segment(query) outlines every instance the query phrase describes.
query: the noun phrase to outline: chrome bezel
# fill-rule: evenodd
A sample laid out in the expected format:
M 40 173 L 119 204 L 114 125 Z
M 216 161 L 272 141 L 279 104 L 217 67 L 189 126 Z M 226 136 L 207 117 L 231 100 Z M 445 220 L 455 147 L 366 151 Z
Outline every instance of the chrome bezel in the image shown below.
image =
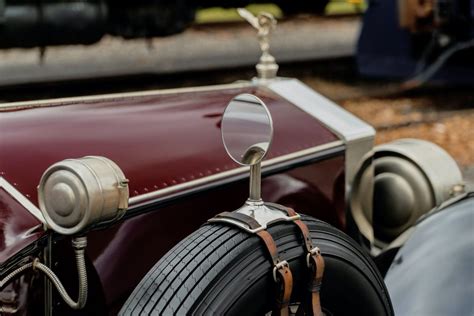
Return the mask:
M 268 153 L 273 141 L 274 129 L 273 124 L 273 120 L 270 112 L 267 106 L 261 99 L 256 96 L 252 94 L 247 93 L 243 93 L 234 97 L 226 106 L 223 112 L 221 124 L 221 136 L 222 142 L 226 151 L 228 155 L 233 161 L 242 166 L 249 166 L 243 163 L 235 158 L 230 152 L 225 141 L 224 134 L 224 128 L 225 122 L 224 117 L 226 112 L 233 101 L 238 97 L 245 96 L 249 96 L 256 99 L 260 104 L 263 108 L 268 118 L 268 122 L 270 127 L 270 138 L 267 149 L 264 154 L 258 162 L 262 161 Z

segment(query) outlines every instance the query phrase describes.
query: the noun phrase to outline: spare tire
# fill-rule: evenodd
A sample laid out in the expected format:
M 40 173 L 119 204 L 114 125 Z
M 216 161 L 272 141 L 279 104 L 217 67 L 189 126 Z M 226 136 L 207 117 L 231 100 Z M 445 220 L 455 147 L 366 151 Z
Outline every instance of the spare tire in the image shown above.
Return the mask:
M 217 223 L 212 223 L 203 226 L 179 243 L 157 262 L 138 285 L 122 308 L 120 315 L 176 314 L 217 315 L 262 315 L 271 311 L 275 300 L 275 283 L 272 277 L 272 268 L 267 251 L 258 237 L 247 233 L 233 226 Z M 326 264 L 321 292 L 322 309 L 328 315 L 360 314 L 365 315 L 393 315 L 393 310 L 383 280 L 372 261 L 349 237 L 326 223 L 304 216 L 303 220 L 308 226 L 314 244 L 321 249 Z M 289 262 L 294 280 L 292 299 L 293 309 L 296 309 L 306 288 L 303 239 L 293 223 L 280 223 L 268 228 L 277 245 L 281 259 Z

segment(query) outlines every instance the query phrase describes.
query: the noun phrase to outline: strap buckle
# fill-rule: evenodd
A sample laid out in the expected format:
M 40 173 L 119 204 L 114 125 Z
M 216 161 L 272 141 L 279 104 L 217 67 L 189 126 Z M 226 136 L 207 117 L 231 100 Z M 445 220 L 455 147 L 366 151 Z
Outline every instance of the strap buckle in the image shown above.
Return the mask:
M 278 262 L 275 266 L 274 264 L 273 273 L 273 278 L 275 282 L 278 282 L 277 275 L 277 271 L 281 269 L 289 269 L 289 265 L 287 261 L 285 260 Z
M 307 254 L 306 259 L 307 267 L 311 268 L 311 257 L 315 256 L 317 257 L 321 255 L 321 252 L 319 248 L 317 247 L 313 247 Z

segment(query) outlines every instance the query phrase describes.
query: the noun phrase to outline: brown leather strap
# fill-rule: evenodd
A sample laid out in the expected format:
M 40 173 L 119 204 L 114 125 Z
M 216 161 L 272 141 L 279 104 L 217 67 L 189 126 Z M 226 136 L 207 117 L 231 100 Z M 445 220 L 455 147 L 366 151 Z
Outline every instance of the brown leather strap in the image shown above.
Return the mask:
M 322 312 L 319 293 L 321 287 L 325 264 L 324 260 L 318 248 L 313 246 L 311 236 L 307 225 L 299 219 L 295 219 L 294 222 L 299 229 L 303 237 L 304 245 L 307 254 L 306 259 L 310 274 L 310 281 L 308 285 L 308 302 L 303 302 L 303 307 L 307 315 L 322 316 Z M 291 294 L 293 286 L 293 278 L 291 272 L 287 263 L 280 261 L 276 245 L 271 235 L 265 230 L 261 230 L 256 233 L 264 243 L 271 257 L 273 265 L 273 275 L 278 287 L 277 292 L 277 303 L 272 315 L 278 315 L 287 316 L 289 312 L 288 306 L 291 298 Z M 255 219 L 245 214 L 232 212 L 224 212 L 217 215 L 216 217 L 232 219 L 246 224 L 252 230 L 257 229 L 261 226 Z M 291 217 L 299 215 L 293 209 L 289 208 L 283 209 Z
M 277 296 L 275 308 L 272 313 L 273 315 L 289 316 L 289 311 L 288 307 L 290 302 L 293 285 L 293 279 L 291 271 L 287 262 L 285 261 L 280 261 L 278 254 L 277 248 L 273 238 L 267 230 L 263 230 L 256 233 L 264 243 L 271 257 L 273 264 L 273 277 L 278 286 L 277 291 Z
M 276 315 L 287 316 L 289 315 L 289 305 L 291 297 L 293 286 L 293 279 L 291 271 L 287 264 L 280 268 L 276 268 L 276 273 L 278 282 L 277 283 L 280 288 L 277 291 L 277 299 L 275 308 L 272 313 L 272 315 Z
M 298 219 L 293 221 L 300 230 L 304 240 L 304 243 L 307 254 L 307 262 L 310 273 L 310 280 L 308 289 L 311 294 L 311 305 L 307 301 L 306 313 L 310 315 L 321 316 L 322 312 L 319 293 L 321 287 L 325 264 L 322 256 L 320 253 L 319 248 L 314 248 L 309 230 L 306 224 Z M 294 216 L 298 214 L 292 208 L 287 208 L 287 212 L 288 216 Z
M 264 243 L 270 255 L 273 265 L 273 269 L 272 273 L 274 279 L 277 284 L 277 296 L 275 308 L 272 313 L 274 315 L 289 316 L 289 309 L 288 307 L 290 302 L 293 285 L 293 279 L 291 271 L 287 262 L 285 261 L 281 261 L 279 257 L 277 247 L 271 234 L 265 230 L 261 230 L 256 233 Z M 253 218 L 245 214 L 233 212 L 224 212 L 217 215 L 215 217 L 232 219 L 243 223 L 249 226 L 249 228 L 253 230 L 262 226 Z
M 320 253 L 318 248 L 318 251 L 313 251 L 313 254 L 309 255 L 309 262 L 311 277 L 311 281 L 308 288 L 311 293 L 311 304 L 307 307 L 310 307 L 309 314 L 316 316 L 320 316 L 323 315 L 321 307 L 320 298 L 320 291 L 324 272 L 325 264 L 323 257 Z
M 262 230 L 256 233 L 264 243 L 271 257 L 273 265 L 275 266 L 280 262 L 276 245 L 271 235 L 265 230 Z

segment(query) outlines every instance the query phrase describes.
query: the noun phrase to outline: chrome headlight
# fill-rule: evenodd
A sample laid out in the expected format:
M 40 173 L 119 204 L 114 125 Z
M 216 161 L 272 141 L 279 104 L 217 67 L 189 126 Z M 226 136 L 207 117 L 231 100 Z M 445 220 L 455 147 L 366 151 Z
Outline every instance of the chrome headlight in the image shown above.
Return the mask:
M 38 189 L 39 206 L 49 227 L 60 234 L 69 235 L 75 234 L 97 223 L 119 219 L 124 213 L 128 206 L 129 193 L 128 188 L 128 181 L 119 167 L 111 160 L 103 157 L 93 156 L 89 156 L 77 159 L 67 159 L 54 164 L 46 170 L 41 179 Z
M 426 141 L 415 139 L 401 139 L 375 147 L 373 157 L 368 157 L 361 166 L 357 173 L 352 187 L 351 198 L 351 209 L 353 216 L 363 235 L 370 240 L 370 231 L 368 227 L 373 230 L 375 244 L 383 248 L 384 244 L 391 242 L 405 230 L 416 222 L 418 218 L 436 206 L 441 204 L 455 194 L 462 183 L 462 176 L 459 168 L 454 160 L 448 153 L 438 146 Z M 373 178 L 373 188 L 370 184 Z

